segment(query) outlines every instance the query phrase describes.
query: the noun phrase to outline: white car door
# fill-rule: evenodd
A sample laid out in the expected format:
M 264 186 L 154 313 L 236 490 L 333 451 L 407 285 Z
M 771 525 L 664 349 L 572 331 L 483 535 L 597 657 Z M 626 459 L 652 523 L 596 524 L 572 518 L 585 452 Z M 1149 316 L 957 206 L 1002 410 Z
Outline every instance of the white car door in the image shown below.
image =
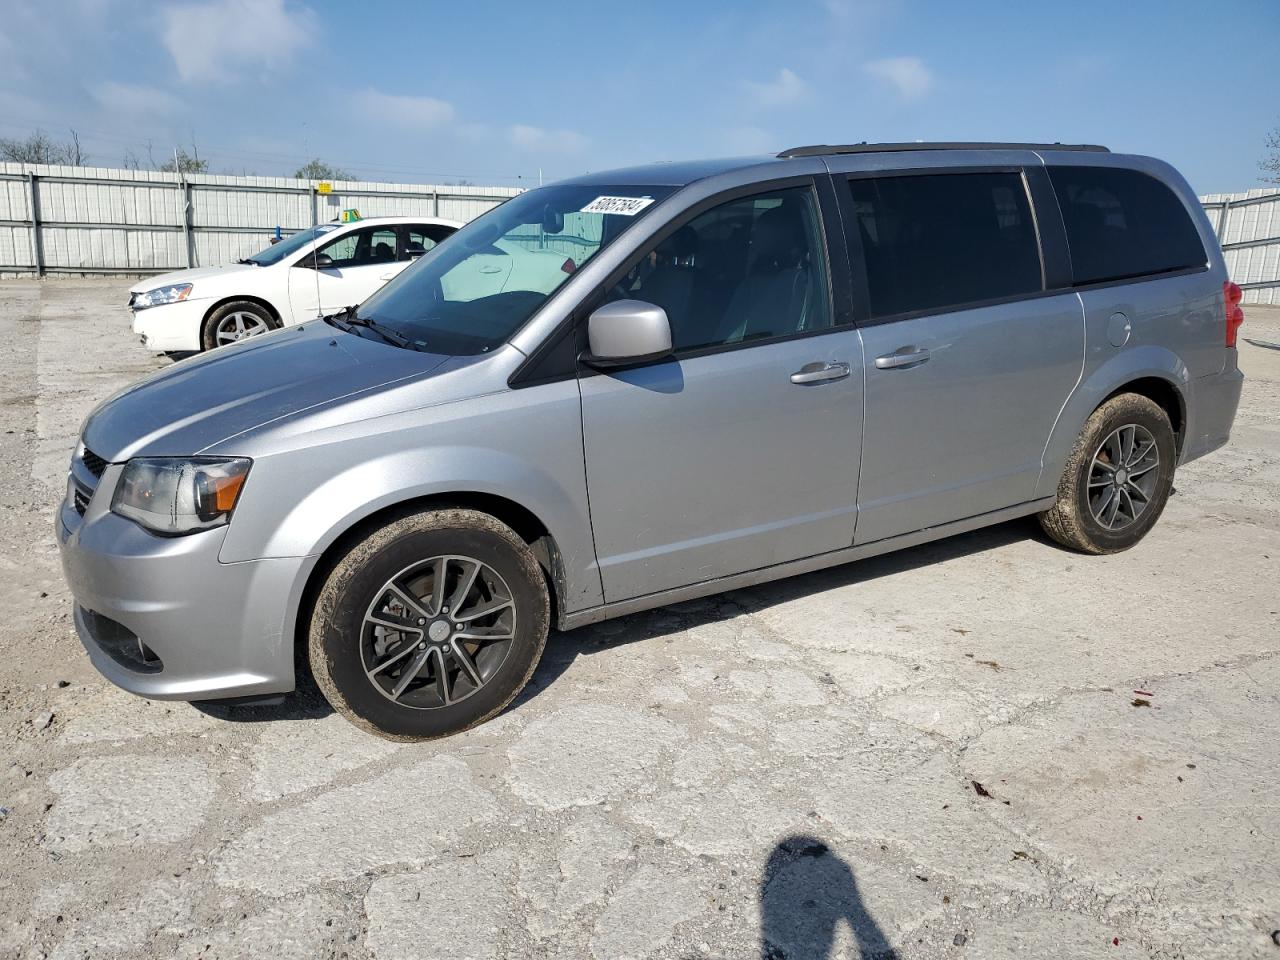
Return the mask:
M 397 231 L 395 227 L 385 225 L 359 228 L 344 234 L 319 247 L 317 257 L 329 259 L 318 267 L 313 267 L 310 253 L 301 258 L 290 271 L 289 288 L 290 303 L 297 320 L 333 313 L 349 306 L 361 303 L 408 265 L 408 260 L 397 261 Z

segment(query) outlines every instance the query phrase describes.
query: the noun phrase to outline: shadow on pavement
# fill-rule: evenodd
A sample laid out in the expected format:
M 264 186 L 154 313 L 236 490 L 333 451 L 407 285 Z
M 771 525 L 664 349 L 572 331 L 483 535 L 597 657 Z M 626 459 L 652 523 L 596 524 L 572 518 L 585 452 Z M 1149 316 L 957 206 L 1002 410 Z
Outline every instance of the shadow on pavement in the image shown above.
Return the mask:
M 897 960 L 898 955 L 864 905 L 852 868 L 823 842 L 811 836 L 793 835 L 778 843 L 768 858 L 760 887 L 761 915 L 760 960 L 826 960 L 830 954 L 839 924 L 847 924 L 863 960 Z
M 316 720 L 328 716 L 334 712 L 307 671 L 299 671 L 297 688 L 291 693 L 283 695 L 283 699 L 277 703 L 250 704 L 212 700 L 191 702 L 190 706 L 200 712 L 220 720 L 241 723 L 259 723 L 281 721 Z

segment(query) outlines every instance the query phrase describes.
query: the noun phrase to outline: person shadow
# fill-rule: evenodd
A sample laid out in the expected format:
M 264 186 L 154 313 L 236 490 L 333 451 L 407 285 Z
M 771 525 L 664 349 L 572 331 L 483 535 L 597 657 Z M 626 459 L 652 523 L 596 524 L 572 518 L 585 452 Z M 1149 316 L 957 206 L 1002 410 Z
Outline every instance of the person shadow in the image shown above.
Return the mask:
M 792 835 L 776 844 L 768 859 L 760 885 L 761 917 L 760 960 L 827 960 L 835 944 L 839 924 L 847 924 L 862 960 L 899 960 L 899 955 L 865 906 L 852 868 L 823 841 L 808 835 Z

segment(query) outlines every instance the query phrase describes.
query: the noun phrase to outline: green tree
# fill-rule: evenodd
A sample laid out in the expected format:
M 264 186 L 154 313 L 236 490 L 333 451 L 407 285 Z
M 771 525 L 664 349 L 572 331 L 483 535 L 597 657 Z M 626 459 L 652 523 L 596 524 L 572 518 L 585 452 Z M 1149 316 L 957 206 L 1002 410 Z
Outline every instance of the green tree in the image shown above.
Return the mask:
M 209 173 L 209 161 L 198 157 L 197 149 L 193 143 L 191 153 L 182 148 L 176 148 L 173 158 L 167 160 L 157 168 L 161 171 L 166 172 L 189 173 Z
M 330 164 L 317 158 L 313 158 L 296 170 L 294 177 L 301 179 L 322 181 L 341 180 L 351 181 L 356 179 L 355 175 L 343 169 Z

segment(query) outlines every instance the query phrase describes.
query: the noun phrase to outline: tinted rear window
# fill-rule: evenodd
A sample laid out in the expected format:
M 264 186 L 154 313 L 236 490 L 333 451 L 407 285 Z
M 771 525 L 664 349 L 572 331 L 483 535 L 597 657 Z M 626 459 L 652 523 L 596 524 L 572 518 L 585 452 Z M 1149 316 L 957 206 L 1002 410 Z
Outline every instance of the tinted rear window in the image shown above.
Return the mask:
M 1021 176 L 1016 173 L 964 173 L 856 179 L 849 181 L 866 267 L 872 317 L 955 307 L 971 303 L 1036 292 L 1042 289 L 1041 261 L 1031 211 Z
M 1080 284 L 1137 277 L 1205 265 L 1207 257 L 1195 226 L 1182 202 L 1170 189 L 1154 177 L 1129 169 L 1067 166 L 1047 168 L 1065 221 L 1075 281 Z

